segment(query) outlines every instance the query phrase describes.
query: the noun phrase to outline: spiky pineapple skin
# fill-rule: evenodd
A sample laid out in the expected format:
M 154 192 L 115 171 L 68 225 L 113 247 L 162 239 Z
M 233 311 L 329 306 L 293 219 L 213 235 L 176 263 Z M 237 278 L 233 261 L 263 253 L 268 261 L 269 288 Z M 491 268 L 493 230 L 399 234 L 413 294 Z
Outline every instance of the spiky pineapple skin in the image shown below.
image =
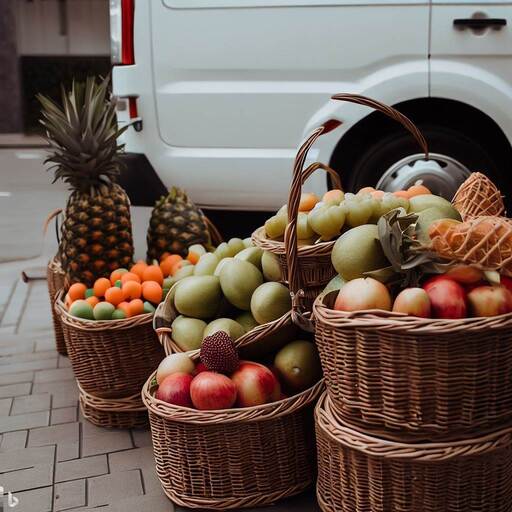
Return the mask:
M 108 277 L 112 271 L 118 268 L 128 267 L 132 263 L 134 250 L 131 227 L 130 204 L 127 194 L 119 185 L 114 184 L 102 193 L 93 195 L 77 191 L 73 192 L 69 198 L 65 212 L 65 218 L 61 228 L 61 237 L 59 249 L 63 265 L 71 282 L 82 282 L 90 287 L 98 277 Z
M 200 211 L 188 198 L 183 190 L 173 187 L 166 196 L 162 196 L 156 203 L 151 215 L 147 236 L 147 261 L 159 260 L 163 253 L 179 254 L 185 258 L 188 247 L 194 244 L 210 245 L 211 241 L 208 228 Z

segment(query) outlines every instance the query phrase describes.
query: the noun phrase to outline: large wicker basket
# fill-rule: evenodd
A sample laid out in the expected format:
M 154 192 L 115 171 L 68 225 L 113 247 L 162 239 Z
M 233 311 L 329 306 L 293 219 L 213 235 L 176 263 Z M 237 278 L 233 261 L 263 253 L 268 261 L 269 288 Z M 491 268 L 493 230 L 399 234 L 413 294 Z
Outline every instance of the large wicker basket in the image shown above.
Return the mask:
M 326 512 L 510 512 L 512 508 L 512 429 L 506 429 L 473 439 L 448 443 L 414 444 L 395 443 L 370 436 L 344 426 L 328 397 L 324 395 L 317 404 L 315 415 L 318 455 L 318 472 L 317 495 L 320 507 Z
M 235 342 L 243 358 L 251 359 L 277 350 L 283 346 L 287 341 L 291 341 L 298 332 L 298 328 L 293 324 L 290 311 L 276 320 L 256 327 L 239 338 Z M 183 349 L 177 345 L 172 336 L 172 323 L 179 313 L 175 308 L 172 293 L 168 293 L 166 299 L 158 306 L 154 316 L 154 329 L 167 355 L 172 353 L 183 352 Z
M 81 391 L 80 401 L 83 414 L 96 424 L 114 427 L 127 426 L 138 426 L 145 415 L 140 398 L 140 391 L 149 374 L 155 370 L 165 354 L 152 327 L 152 314 L 145 314 L 122 320 L 102 321 L 83 320 L 69 315 L 62 302 L 63 291 L 56 300 L 55 307 L 62 324 L 69 358 Z
M 344 422 L 391 439 L 432 440 L 455 439 L 476 435 L 512 423 L 512 314 L 495 317 L 448 320 L 425 319 L 377 310 L 354 313 L 346 313 L 332 309 L 337 291 L 317 298 L 313 307 L 316 332 L 315 337 L 320 356 L 329 395 Z
M 53 257 L 49 262 L 47 268 L 47 283 L 51 309 L 52 320 L 54 329 L 56 348 L 59 353 L 63 355 L 67 355 L 67 351 L 63 332 L 59 316 L 57 314 L 54 308 L 54 303 L 58 293 L 63 288 L 65 275 L 57 257 Z
M 217 411 L 202 411 L 168 404 L 154 397 L 154 374 L 145 383 L 142 393 L 143 400 L 149 412 L 157 474 L 166 495 L 177 505 L 193 508 L 223 510 L 269 505 L 280 499 L 300 493 L 313 483 L 316 470 L 312 409 L 322 390 L 322 382 L 296 396 L 263 406 Z

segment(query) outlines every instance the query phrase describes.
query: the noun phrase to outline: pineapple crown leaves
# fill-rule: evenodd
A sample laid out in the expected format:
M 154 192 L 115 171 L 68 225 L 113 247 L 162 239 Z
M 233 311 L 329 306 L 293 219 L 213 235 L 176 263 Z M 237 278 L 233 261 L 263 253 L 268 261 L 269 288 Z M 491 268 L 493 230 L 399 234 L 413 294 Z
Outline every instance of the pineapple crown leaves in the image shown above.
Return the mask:
M 441 263 L 435 254 L 427 250 L 416 238 L 416 223 L 419 215 L 408 213 L 402 207 L 390 211 L 381 217 L 378 222 L 378 235 L 384 254 L 390 263 L 388 267 L 365 273 L 368 276 L 390 285 L 403 287 L 418 286 L 421 279 L 425 274 L 445 272 L 451 265 Z
M 122 165 L 120 154 L 125 145 L 117 143 L 118 137 L 125 131 L 126 127 L 118 128 L 116 118 L 116 102 L 109 92 L 110 75 L 97 82 L 95 77 L 88 77 L 85 83 L 73 81 L 70 92 L 62 86 L 62 106 L 38 93 L 37 98 L 42 105 L 40 122 L 46 132 L 46 138 L 52 150 L 52 154 L 44 161 L 55 164 L 49 168 L 55 171 L 54 182 L 60 179 L 69 184 L 73 190 L 94 194 L 95 192 L 104 193 L 116 182 Z

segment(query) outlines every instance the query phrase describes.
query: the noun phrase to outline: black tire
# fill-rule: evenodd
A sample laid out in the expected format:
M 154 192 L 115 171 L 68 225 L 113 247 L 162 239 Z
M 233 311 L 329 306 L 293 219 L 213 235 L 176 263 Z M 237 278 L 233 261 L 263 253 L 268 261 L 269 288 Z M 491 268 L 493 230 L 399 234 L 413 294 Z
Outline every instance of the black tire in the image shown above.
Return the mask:
M 410 134 L 404 131 L 397 131 L 386 136 L 370 142 L 353 162 L 339 162 L 340 169 L 350 169 L 350 173 L 344 175 L 344 185 L 348 191 L 356 191 L 365 186 L 375 186 L 386 170 L 403 158 L 413 154 L 421 153 L 421 150 Z M 429 145 L 429 150 L 433 153 L 440 153 L 453 158 L 465 166 L 471 171 L 479 171 L 485 173 L 508 195 L 510 186 L 504 178 L 505 172 L 499 158 L 495 158 L 475 139 L 465 134 L 446 127 L 427 125 L 419 126 Z

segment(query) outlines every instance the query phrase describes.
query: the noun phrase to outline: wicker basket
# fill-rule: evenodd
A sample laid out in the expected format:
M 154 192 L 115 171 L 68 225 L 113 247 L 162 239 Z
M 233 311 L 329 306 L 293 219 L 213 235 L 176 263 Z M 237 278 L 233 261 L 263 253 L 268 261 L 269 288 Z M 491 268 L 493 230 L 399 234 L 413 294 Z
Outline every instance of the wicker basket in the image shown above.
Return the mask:
M 85 417 L 97 425 L 118 428 L 129 428 L 143 425 L 148 420 L 140 398 L 140 391 L 149 374 L 155 370 L 165 354 L 152 327 L 152 314 L 145 314 L 122 320 L 102 321 L 93 321 L 80 319 L 70 316 L 62 303 L 63 291 L 61 291 L 55 303 L 55 309 L 61 321 L 69 357 L 79 386 L 81 408 Z
M 203 411 L 171 405 L 154 398 L 153 374 L 144 385 L 142 394 L 143 400 L 149 411 L 157 474 L 166 495 L 177 505 L 193 508 L 223 510 L 269 505 L 280 499 L 300 493 L 313 483 L 315 472 L 314 441 L 312 409 L 322 390 L 322 382 L 296 396 L 270 404 L 255 407 L 217 411 Z
M 458 439 L 493 430 L 512 422 L 512 314 L 494 317 L 453 320 L 425 319 L 377 310 L 355 313 L 345 313 L 331 309 L 338 292 L 332 292 L 317 299 L 313 307 L 316 330 L 315 337 L 320 356 L 329 395 L 345 423 L 370 431 L 381 437 L 399 440 L 423 440 Z
M 64 287 L 64 278 L 65 276 L 59 261 L 56 256 L 49 261 L 47 268 L 47 280 L 48 290 L 51 307 L 52 320 L 54 329 L 56 348 L 61 355 L 67 355 L 67 351 L 63 332 L 59 316 L 57 314 L 54 308 L 54 303 L 58 293 Z
M 289 341 L 293 339 L 298 332 L 298 328 L 292 322 L 291 311 L 276 320 L 256 327 L 237 339 L 235 343 L 239 350 L 242 357 L 248 359 L 258 357 L 270 352 L 276 351 Z M 172 353 L 183 352 L 183 349 L 178 346 L 172 337 L 172 330 L 171 325 L 174 320 L 179 314 L 174 305 L 173 294 L 170 292 L 162 303 L 158 306 L 154 316 L 154 329 L 167 355 Z M 191 351 L 194 355 L 198 351 Z
M 366 435 L 344 426 L 328 397 L 324 395 L 318 403 L 315 412 L 318 455 L 318 472 L 317 497 L 322 510 L 329 512 L 510 512 L 512 508 L 512 429 L 507 429 L 474 439 L 449 443 L 415 444 L 395 443 Z

